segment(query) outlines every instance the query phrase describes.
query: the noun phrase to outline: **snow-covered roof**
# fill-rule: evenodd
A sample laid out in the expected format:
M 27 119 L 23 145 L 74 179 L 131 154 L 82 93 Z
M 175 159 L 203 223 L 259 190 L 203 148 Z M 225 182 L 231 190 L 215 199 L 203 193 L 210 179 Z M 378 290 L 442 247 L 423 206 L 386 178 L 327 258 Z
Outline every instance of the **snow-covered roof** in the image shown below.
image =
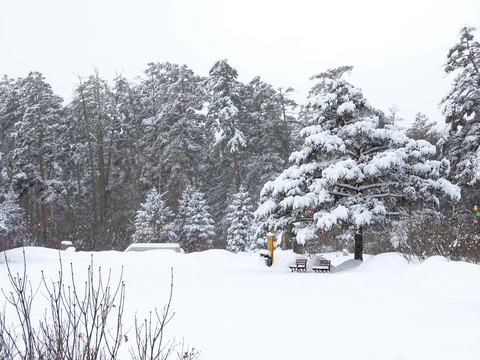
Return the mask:
M 138 251 L 159 250 L 164 250 L 168 251 L 183 252 L 183 251 L 178 243 L 132 243 L 125 251 L 125 252 L 134 251 Z

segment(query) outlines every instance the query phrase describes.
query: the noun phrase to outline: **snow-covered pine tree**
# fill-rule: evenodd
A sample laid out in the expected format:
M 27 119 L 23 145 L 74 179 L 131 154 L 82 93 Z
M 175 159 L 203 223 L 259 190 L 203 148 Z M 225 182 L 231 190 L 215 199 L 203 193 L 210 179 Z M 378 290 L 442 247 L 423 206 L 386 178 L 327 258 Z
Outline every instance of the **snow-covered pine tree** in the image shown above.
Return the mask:
M 24 215 L 24 210 L 18 205 L 18 197 L 10 187 L 6 193 L 0 193 L 0 251 L 3 251 L 13 247 L 19 246 L 34 245 L 30 243 L 29 234 L 22 234 L 21 230 L 21 226 Z
M 117 218 L 128 219 L 134 218 L 136 213 L 145 197 L 145 189 L 151 189 L 153 185 L 142 182 L 142 170 L 147 162 L 144 158 L 146 154 L 145 149 L 147 145 L 144 136 L 147 129 L 142 125 L 141 112 L 142 108 L 138 86 L 121 76 L 117 76 L 114 80 L 112 91 L 115 107 L 115 150 L 112 155 L 112 171 L 115 175 L 109 183 L 109 192 L 116 195 L 108 198 L 108 212 Z M 130 226 L 116 229 L 119 233 L 115 240 L 114 249 L 124 249 L 131 240 L 131 232 L 134 228 Z M 126 231 L 124 236 L 121 230 Z M 130 224 L 126 220 L 124 224 Z
M 215 63 L 211 69 L 207 78 L 204 82 L 204 86 L 207 93 L 208 110 L 206 118 L 207 130 L 215 137 L 211 139 L 209 151 L 209 158 L 206 163 L 207 173 L 216 175 L 206 177 L 201 190 L 205 192 L 217 229 L 217 240 L 224 241 L 228 227 L 225 220 L 225 213 L 232 195 L 239 191 L 240 186 L 245 183 L 245 168 L 250 164 L 246 150 L 249 143 L 248 131 L 251 127 L 250 118 L 246 109 L 246 96 L 245 85 L 237 80 L 238 74 L 236 70 L 228 64 L 227 60 L 220 60 Z
M 135 223 L 136 232 L 133 236 L 133 243 L 139 243 L 170 242 L 174 240 L 175 236 L 173 226 L 171 222 L 174 215 L 166 205 L 162 198 L 155 188 L 153 188 L 148 192 L 145 202 L 141 204 L 140 208 L 137 212 Z
M 75 123 L 75 143 L 77 152 L 79 177 L 86 188 L 82 196 L 86 202 L 85 206 L 89 213 L 85 215 L 95 227 L 99 227 L 107 220 L 108 212 L 108 192 L 111 182 L 115 180 L 112 176 L 112 159 L 116 152 L 116 131 L 121 129 L 116 128 L 116 107 L 111 89 L 106 80 L 102 79 L 97 72 L 85 79 L 79 77 L 79 83 L 74 92 L 74 96 L 69 111 L 70 115 Z M 101 248 L 105 244 L 91 244 Z
M 205 115 L 201 112 L 205 99 L 205 92 L 201 85 L 203 80 L 185 65 L 181 66 L 168 63 L 151 63 L 146 71 L 147 78 L 141 84 L 143 99 L 147 109 L 148 118 L 144 119 L 144 125 L 147 130 L 143 141 L 147 144 L 146 151 L 149 157 L 157 160 L 151 164 L 147 163 L 143 178 L 155 181 L 155 185 L 165 194 L 165 202 L 175 212 L 183 190 L 188 182 L 198 183 L 202 167 L 208 154 L 206 147 L 206 140 L 214 135 L 205 130 Z
M 206 90 L 209 95 L 209 102 L 207 119 L 213 132 L 217 134 L 217 145 L 224 156 L 228 154 L 231 156 L 231 168 L 235 186 L 235 192 L 238 192 L 242 183 L 240 171 L 240 151 L 246 147 L 247 143 L 244 132 L 245 124 L 245 118 L 244 114 L 245 106 L 242 95 L 243 88 L 243 84 L 237 81 L 238 74 L 236 70 L 229 65 L 226 60 L 221 60 L 216 62 L 209 72 L 209 76 L 205 82 Z
M 285 99 L 280 97 L 271 85 L 264 82 L 258 76 L 245 86 L 246 109 L 249 126 L 245 127 L 244 132 L 247 139 L 248 143 L 242 155 L 243 160 L 241 170 L 244 175 L 242 185 L 253 200 L 257 201 L 261 188 L 265 182 L 274 178 L 285 168 L 286 164 L 285 160 L 290 154 L 285 154 L 285 145 L 290 146 L 288 126 L 282 123 L 282 101 L 287 102 Z
M 381 114 L 372 107 L 363 96 L 362 91 L 348 83 L 342 76 L 351 71 L 352 67 L 342 67 L 319 74 L 313 78 L 319 81 L 312 89 L 300 115 L 309 125 L 302 130 L 304 141 L 302 150 L 292 153 L 290 160 L 293 164 L 273 181 L 266 183 L 262 191 L 262 203 L 255 213 L 262 227 L 268 231 L 284 229 L 291 225 L 296 236 L 296 241 L 302 243 L 316 238 L 319 232 L 325 232 L 333 226 L 343 225 L 343 229 L 353 229 L 355 240 L 355 259 L 363 260 L 363 228 L 369 224 L 389 222 L 392 215 L 403 216 L 417 212 L 426 213 L 436 213 L 440 195 L 445 193 L 454 199 L 459 199 L 459 189 L 442 177 L 450 170 L 448 160 L 436 161 L 428 159 L 435 154 L 435 147 L 424 140 L 413 141 L 393 126 L 383 124 Z
M 60 170 L 58 159 L 61 148 L 58 140 L 62 133 L 63 115 L 62 98 L 55 94 L 43 75 L 37 72 L 30 72 L 26 78 L 20 78 L 15 82 L 14 91 L 18 99 L 18 106 L 16 110 L 19 115 L 16 120 L 12 136 L 15 140 L 16 145 L 13 154 L 13 169 L 14 174 L 12 182 L 16 193 L 20 195 L 20 200 L 26 211 L 44 224 L 53 213 L 52 204 L 60 201 L 64 187 L 62 183 L 57 180 Z M 52 233 L 42 232 L 37 233 L 41 238 L 40 244 L 44 246 L 58 246 Z M 29 201 L 23 201 L 24 196 L 29 197 Z
M 184 191 L 180 203 L 179 210 L 175 222 L 175 226 L 178 236 L 178 241 L 183 249 L 188 252 L 203 251 L 211 248 L 213 239 L 215 235 L 215 229 L 214 222 L 210 214 L 202 193 L 196 190 L 192 185 L 188 185 Z
M 286 163 L 293 149 L 297 148 L 299 138 L 298 134 L 301 128 L 296 119 L 293 111 L 297 108 L 298 104 L 294 100 L 289 97 L 296 91 L 291 87 L 285 88 L 279 87 L 276 98 L 281 108 L 283 133 L 282 144 L 285 162 Z
M 158 117 L 163 100 L 161 97 L 160 86 L 165 82 L 162 72 L 162 64 L 158 63 L 149 63 L 147 68 L 144 72 L 144 77 L 135 90 L 137 94 L 139 106 L 136 116 L 141 124 L 140 128 L 142 132 L 138 142 L 140 149 L 139 159 L 150 159 L 150 161 L 141 161 L 142 166 L 139 175 L 142 186 L 146 188 L 156 187 L 160 192 L 164 192 L 162 181 L 163 175 L 163 161 L 161 132 L 158 123 Z
M 419 140 L 423 139 L 428 141 L 433 145 L 437 144 L 437 143 L 440 138 L 440 131 L 436 128 L 438 124 L 434 121 L 430 121 L 426 115 L 419 112 L 415 116 L 414 122 L 410 128 L 406 130 L 406 135 L 411 138 L 415 140 Z
M 207 154 L 206 139 L 214 134 L 208 134 L 205 128 L 205 116 L 201 112 L 205 98 L 205 94 L 201 86 L 202 79 L 186 66 L 181 66 L 170 64 L 166 64 L 167 81 L 160 88 L 165 99 L 161 109 L 160 124 L 162 143 L 162 152 L 165 160 L 163 172 L 164 176 L 163 187 L 168 193 L 169 200 L 168 204 L 176 212 L 183 190 L 189 182 L 198 184 L 199 176 Z
M 452 168 L 452 178 L 462 184 L 475 185 L 480 179 L 480 43 L 474 39 L 474 27 L 463 27 L 460 32 L 460 41 L 452 47 L 449 51 L 444 69 L 447 74 L 451 73 L 456 74 L 451 90 L 442 100 L 442 110 L 448 127 L 445 138 L 441 139 L 439 143 L 443 156 L 450 160 Z
M 0 81 L 0 152 L 1 150 L 0 163 L 1 174 L 0 179 L 0 185 L 3 185 L 4 181 L 7 182 L 5 186 L 9 186 L 12 182 L 13 178 L 13 151 L 15 147 L 13 138 L 14 130 L 14 125 L 21 117 L 21 112 L 19 111 L 19 97 L 15 92 L 15 81 L 9 78 L 5 75 Z
M 232 204 L 228 208 L 226 219 L 229 224 L 229 227 L 227 231 L 227 250 L 234 252 L 242 252 L 251 250 L 254 244 L 253 229 L 254 219 L 253 210 L 248 193 L 241 187 L 239 192 L 233 196 Z

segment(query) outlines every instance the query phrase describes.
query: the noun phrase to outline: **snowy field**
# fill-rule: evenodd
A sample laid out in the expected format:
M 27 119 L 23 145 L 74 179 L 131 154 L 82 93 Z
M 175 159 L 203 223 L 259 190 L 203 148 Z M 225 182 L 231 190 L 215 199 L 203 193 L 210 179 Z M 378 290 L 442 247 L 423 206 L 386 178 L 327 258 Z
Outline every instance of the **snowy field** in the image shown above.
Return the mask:
M 175 315 L 166 330 L 168 336 L 181 340 L 201 351 L 200 360 L 273 359 L 277 360 L 310 359 L 353 360 L 480 359 L 480 266 L 461 262 L 450 262 L 438 256 L 418 264 L 409 264 L 398 254 L 385 254 L 369 257 L 360 265 L 341 253 L 324 254 L 336 266 L 331 273 L 292 273 L 287 266 L 296 258 L 291 251 L 276 251 L 274 264 L 269 269 L 257 254 L 234 254 L 221 250 L 184 254 L 156 250 L 141 253 L 99 252 L 93 254 L 94 267 L 101 266 L 103 272 L 111 269 L 117 279 L 123 265 L 126 288 L 126 304 L 123 318 L 124 330 L 130 338 L 134 338 L 134 317 L 145 318 L 151 309 L 163 308 L 168 299 L 172 267 L 174 274 L 174 287 L 172 305 Z M 52 279 L 57 279 L 59 266 L 59 251 L 40 248 L 26 248 L 27 271 L 32 284 L 38 284 L 42 270 Z M 76 278 L 83 282 L 92 254 L 83 252 L 61 252 L 64 271 L 69 275 L 71 262 Z M 6 251 L 13 273 L 23 272 L 23 259 L 22 249 Z M 0 287 L 7 291 L 9 287 L 3 253 L 0 265 Z M 129 359 L 130 341 L 121 345 L 121 359 Z M 7 321 L 15 316 L 11 310 L 7 310 Z M 37 295 L 39 302 L 44 301 L 42 295 Z

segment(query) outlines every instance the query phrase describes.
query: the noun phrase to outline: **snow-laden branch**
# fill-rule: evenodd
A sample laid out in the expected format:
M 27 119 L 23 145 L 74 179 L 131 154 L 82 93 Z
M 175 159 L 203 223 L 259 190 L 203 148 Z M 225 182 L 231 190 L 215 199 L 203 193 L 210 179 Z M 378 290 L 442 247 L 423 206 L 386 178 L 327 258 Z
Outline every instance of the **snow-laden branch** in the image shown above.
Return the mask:
M 335 196 L 350 197 L 351 195 L 350 193 L 346 193 L 338 191 L 329 191 L 329 194 Z
M 329 229 L 334 225 L 342 221 L 346 220 L 349 216 L 349 212 L 348 208 L 342 205 L 340 205 L 334 208 L 327 212 L 317 212 L 314 216 L 317 226 L 317 228 L 322 229 Z
M 361 155 L 367 155 L 371 153 L 375 153 L 386 150 L 388 148 L 384 146 L 379 146 L 377 147 L 373 147 L 365 151 L 363 151 L 362 150 Z
M 335 183 L 334 185 L 338 187 L 345 188 L 356 192 L 357 193 L 363 192 L 363 191 L 372 189 L 377 188 L 381 188 L 386 186 L 386 183 L 379 183 L 366 185 L 360 186 L 354 186 L 349 184 L 341 183 Z

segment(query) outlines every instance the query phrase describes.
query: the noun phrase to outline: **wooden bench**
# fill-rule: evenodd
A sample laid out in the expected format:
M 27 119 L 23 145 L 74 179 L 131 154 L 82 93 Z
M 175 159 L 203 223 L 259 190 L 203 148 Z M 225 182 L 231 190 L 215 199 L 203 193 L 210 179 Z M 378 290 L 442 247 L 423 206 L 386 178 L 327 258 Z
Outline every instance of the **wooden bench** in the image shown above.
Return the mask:
M 312 269 L 316 272 L 322 272 L 322 273 L 326 272 L 330 272 L 331 262 L 330 260 L 320 260 L 319 265 L 316 265 L 312 266 Z
M 297 272 L 302 271 L 306 272 L 307 259 L 303 258 L 298 258 L 300 259 L 296 259 L 295 265 L 289 266 L 292 271 L 292 272 L 297 271 Z

